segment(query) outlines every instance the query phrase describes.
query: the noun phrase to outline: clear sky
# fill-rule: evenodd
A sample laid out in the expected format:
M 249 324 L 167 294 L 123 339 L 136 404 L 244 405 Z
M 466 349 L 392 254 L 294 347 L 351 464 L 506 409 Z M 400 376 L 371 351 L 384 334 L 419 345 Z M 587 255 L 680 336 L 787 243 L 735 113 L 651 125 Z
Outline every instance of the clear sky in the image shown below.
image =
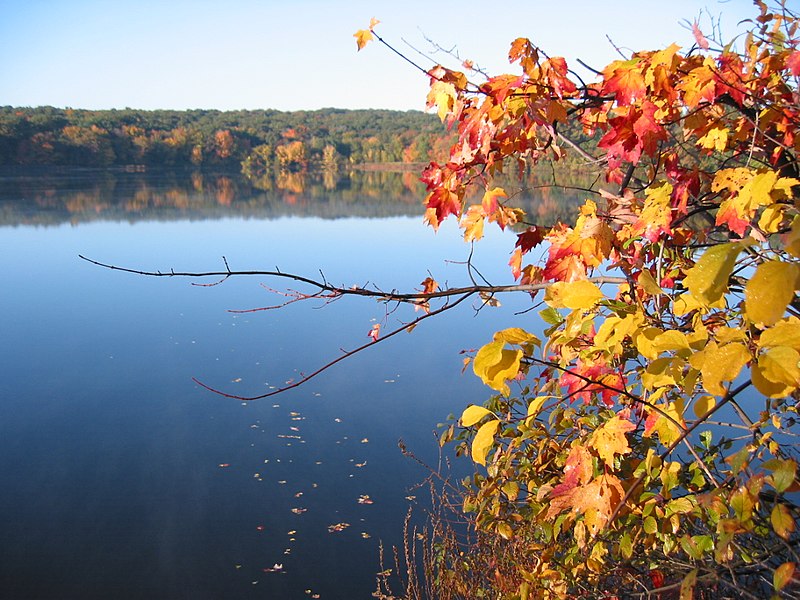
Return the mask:
M 432 49 L 426 37 L 495 72 L 508 70 L 507 55 L 509 44 L 515 37 L 526 36 L 550 54 L 580 59 L 599 67 L 618 57 L 606 36 L 623 49 L 656 49 L 674 41 L 687 48 L 693 39 L 680 21 L 708 14 L 722 18 L 723 35 L 730 36 L 738 32 L 737 21 L 757 15 L 750 0 L 517 0 L 511 3 L 494 0 L 425 1 L 417 0 L 132 0 L 0 0 L 0 105 L 91 108 L 185 109 L 189 108 L 298 110 L 328 107 L 355 108 L 424 109 L 427 78 L 375 42 L 357 54 L 353 32 L 366 27 L 373 16 L 382 21 L 375 31 L 427 68 L 433 63 L 416 53 Z

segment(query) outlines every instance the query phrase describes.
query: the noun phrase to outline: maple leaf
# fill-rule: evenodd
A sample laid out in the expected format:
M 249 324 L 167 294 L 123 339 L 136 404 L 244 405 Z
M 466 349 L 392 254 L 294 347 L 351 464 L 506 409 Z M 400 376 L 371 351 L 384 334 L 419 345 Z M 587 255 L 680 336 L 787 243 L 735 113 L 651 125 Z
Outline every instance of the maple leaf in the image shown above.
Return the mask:
M 608 421 L 600 428 L 595 431 L 590 439 L 590 443 L 597 452 L 600 457 L 608 466 L 612 466 L 615 455 L 622 455 L 630 453 L 631 451 L 625 434 L 636 429 L 636 427 L 632 422 L 617 415 Z
M 464 229 L 464 242 L 479 241 L 483 236 L 485 217 L 481 205 L 471 205 L 461 219 L 459 226 Z
M 368 28 L 356 31 L 353 35 L 356 39 L 358 50 L 359 52 L 366 44 L 374 39 L 373 29 L 380 21 L 373 17 L 370 21 Z
M 544 240 L 546 232 L 545 228 L 537 226 L 530 226 L 522 233 L 518 234 L 515 246 L 516 248 L 520 249 L 521 253 L 525 254 L 538 245 Z
M 571 402 L 576 399 L 581 400 L 586 404 L 591 404 L 593 395 L 598 395 L 603 403 L 608 407 L 613 406 L 616 398 L 619 394 L 618 390 L 624 389 L 624 381 L 622 376 L 616 371 L 612 369 L 601 359 L 593 362 L 579 359 L 574 368 L 570 371 L 563 372 L 559 381 L 560 385 L 565 387 L 565 397 L 569 398 Z
M 575 444 L 570 450 L 563 470 L 564 476 L 561 482 L 553 488 L 551 495 L 553 497 L 562 495 L 578 486 L 587 484 L 592 478 L 594 470 L 592 457 L 587 448 L 579 444 Z
M 482 207 L 484 215 L 489 216 L 496 212 L 500 208 L 498 198 L 507 198 L 508 195 L 502 188 L 496 187 L 485 192 L 482 199 Z
M 427 97 L 427 108 L 436 107 L 438 116 L 442 122 L 453 112 L 456 106 L 457 96 L 455 87 L 453 83 L 436 79 L 431 83 L 431 87 Z
M 437 231 L 440 223 L 450 215 L 459 216 L 461 209 L 461 203 L 458 196 L 454 192 L 442 187 L 438 187 L 431 192 L 427 198 L 425 220 Z
M 602 90 L 602 94 L 613 94 L 619 106 L 629 105 L 646 93 L 646 87 L 643 74 L 640 69 L 641 61 L 638 57 L 627 61 L 613 61 L 603 72 L 605 79 Z

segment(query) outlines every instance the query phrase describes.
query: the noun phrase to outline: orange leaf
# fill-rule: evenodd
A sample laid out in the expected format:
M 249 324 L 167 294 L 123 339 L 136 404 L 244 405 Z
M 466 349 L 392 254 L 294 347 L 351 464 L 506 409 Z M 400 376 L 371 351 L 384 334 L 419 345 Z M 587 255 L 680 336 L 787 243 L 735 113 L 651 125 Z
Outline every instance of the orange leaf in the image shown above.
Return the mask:
M 368 29 L 357 30 L 353 35 L 356 39 L 357 45 L 359 51 L 365 47 L 368 42 L 374 39 L 372 32 Z

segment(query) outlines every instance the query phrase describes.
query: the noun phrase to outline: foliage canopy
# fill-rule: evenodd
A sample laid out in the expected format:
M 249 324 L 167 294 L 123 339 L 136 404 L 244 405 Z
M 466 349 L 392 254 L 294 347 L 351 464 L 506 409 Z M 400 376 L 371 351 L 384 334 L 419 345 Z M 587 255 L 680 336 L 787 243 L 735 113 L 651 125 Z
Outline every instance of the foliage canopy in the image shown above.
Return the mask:
M 431 68 L 428 104 L 459 135 L 446 163 L 431 163 L 422 175 L 427 188 L 426 221 L 435 229 L 447 218 L 458 219 L 466 241 L 479 241 L 488 222 L 518 233 L 509 263 L 514 280 L 539 303 L 544 332 L 528 312 L 477 351 L 472 360 L 473 372 L 497 393 L 482 406 L 469 406 L 444 435 L 480 466 L 463 491 L 463 509 L 471 514 L 477 529 L 496 548 L 490 562 L 447 552 L 435 559 L 441 595 L 514 598 L 646 596 L 659 587 L 687 598 L 714 593 L 744 597 L 797 596 L 798 536 L 796 420 L 800 386 L 800 175 L 797 157 L 800 150 L 800 18 L 783 3 L 773 5 L 757 0 L 747 34 L 727 42 L 692 25 L 693 45 L 632 53 L 598 70 L 596 82 L 583 82 L 560 57 L 550 56 L 523 37 L 512 42 L 508 58 L 518 71 L 489 77 L 466 61 L 463 72 L 442 66 Z M 514 193 L 492 182 L 500 172 L 542 161 L 559 161 L 572 152 L 602 169 L 605 184 L 585 202 L 573 222 L 542 228 L 514 206 Z M 578 124 L 598 142 L 590 153 L 563 133 Z M 375 20 L 355 35 L 359 49 L 378 36 Z M 482 188 L 482 200 L 473 203 L 468 189 Z

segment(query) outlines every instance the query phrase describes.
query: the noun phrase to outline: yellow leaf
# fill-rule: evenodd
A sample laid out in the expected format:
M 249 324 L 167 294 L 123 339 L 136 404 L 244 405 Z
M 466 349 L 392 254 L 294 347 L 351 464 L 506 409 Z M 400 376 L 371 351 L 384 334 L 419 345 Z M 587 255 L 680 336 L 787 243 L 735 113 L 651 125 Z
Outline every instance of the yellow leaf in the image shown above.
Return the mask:
M 436 106 L 438 115 L 441 121 L 445 120 L 447 116 L 453 109 L 455 105 L 456 95 L 456 89 L 453 83 L 436 80 L 431 84 L 431 88 L 427 96 L 427 106 L 430 107 Z
M 800 217 L 796 217 L 793 222 L 791 230 L 784 238 L 785 250 L 791 255 L 797 258 L 800 258 Z
M 477 205 L 472 205 L 465 213 L 460 222 L 460 227 L 464 229 L 464 242 L 479 241 L 483 236 L 485 218 L 481 206 Z
M 662 332 L 661 330 L 654 327 L 649 327 L 639 331 L 639 332 L 635 339 L 635 343 L 638 351 L 646 358 L 650 360 L 655 360 L 658 356 L 659 352 L 653 347 L 653 342 Z
M 471 446 L 471 455 L 474 462 L 485 466 L 488 452 L 494 442 L 494 437 L 500 424 L 499 420 L 494 419 L 481 426 L 476 434 Z
M 746 346 L 740 343 L 732 343 L 720 346 L 712 342 L 706 346 L 704 353 L 704 359 L 701 370 L 703 378 L 703 386 L 706 391 L 717 396 L 723 396 L 727 390 L 722 386 L 723 382 L 733 381 L 738 375 L 744 365 L 750 360 L 751 356 Z
M 698 419 L 703 418 L 709 411 L 715 407 L 716 403 L 716 398 L 713 396 L 702 396 L 696 400 L 693 405 L 693 410 Z
M 739 253 L 745 248 L 744 244 L 740 242 L 732 242 L 711 247 L 703 254 L 693 267 L 689 269 L 684 280 L 684 284 L 694 298 L 703 303 L 708 305 L 720 300 L 728 288 L 728 282 Z
M 625 434 L 637 428 L 633 423 L 619 416 L 615 416 L 598 429 L 594 431 L 590 441 L 591 446 L 595 449 L 602 460 L 609 466 L 613 465 L 614 456 L 618 454 L 623 455 L 629 453 L 631 449 L 628 444 Z
M 785 214 L 785 205 L 774 204 L 766 207 L 759 218 L 758 225 L 765 233 L 775 233 L 781 229 L 781 225 Z
M 570 282 L 557 282 L 547 288 L 544 301 L 554 308 L 584 309 L 588 309 L 592 307 L 604 297 L 602 291 L 593 283 L 587 280 L 579 280 Z
M 369 41 L 375 39 L 372 33 L 372 29 L 381 21 L 379 21 L 373 17 L 370 22 L 368 29 L 358 30 L 354 35 L 356 39 L 359 52 Z
M 771 382 L 781 384 L 795 388 L 800 387 L 800 367 L 797 366 L 800 361 L 800 354 L 795 349 L 785 346 L 777 346 L 768 349 L 759 356 L 758 365 L 761 371 L 761 375 Z
M 521 350 L 507 350 L 503 348 L 505 343 L 501 341 L 493 341 L 482 347 L 477 353 L 473 362 L 473 369 L 475 374 L 482 379 L 484 383 L 490 387 L 507 395 L 510 393 L 510 389 L 505 382 L 518 374 L 523 353 Z
M 778 346 L 786 346 L 794 349 L 800 351 L 800 320 L 795 317 L 790 317 L 775 324 L 763 332 L 758 342 L 759 349 L 768 348 Z
M 655 337 L 652 341 L 653 350 L 658 353 L 670 351 L 679 351 L 684 350 L 691 351 L 686 334 L 676 330 L 667 330 Z
M 724 151 L 727 145 L 728 135 L 728 129 L 721 127 L 713 127 L 705 135 L 698 139 L 698 144 L 704 148 L 720 152 Z
M 661 295 L 664 293 L 662 289 L 658 284 L 649 271 L 644 270 L 639 273 L 637 278 L 637 282 L 642 289 L 649 294 L 656 296 Z
M 492 338 L 496 341 L 502 341 L 509 344 L 518 345 L 522 346 L 527 344 L 540 345 L 540 340 L 534 335 L 521 328 L 515 328 L 509 328 L 496 332 Z
M 484 407 L 475 405 L 471 405 L 464 410 L 461 417 L 461 425 L 464 427 L 469 427 L 476 424 L 484 417 L 493 413 Z
M 537 416 L 544 404 L 544 403 L 548 397 L 546 396 L 537 396 L 529 405 L 527 411 L 527 418 L 534 418 Z
M 674 443 L 682 434 L 686 427 L 683 415 L 684 407 L 682 398 L 678 400 L 659 406 L 660 411 L 657 413 L 656 418 L 655 430 L 658 434 L 660 440 L 663 445 L 668 446 Z
M 783 503 L 776 503 L 776 504 L 771 512 L 770 520 L 773 529 L 777 535 L 784 539 L 789 539 L 790 535 L 795 529 L 795 520 L 788 508 Z
M 765 377 L 760 364 L 756 363 L 751 366 L 751 379 L 755 388 L 761 393 L 767 397 L 772 398 L 780 398 L 788 396 L 794 388 L 783 383 L 774 382 Z
M 724 169 L 717 171 L 711 186 L 712 192 L 718 192 L 726 188 L 730 192 L 736 193 L 750 181 L 752 180 L 755 172 L 747 168 L 734 168 L 732 169 Z
M 774 324 L 783 317 L 787 307 L 794 297 L 797 280 L 800 275 L 800 266 L 795 264 L 777 260 L 772 260 L 760 264 L 752 277 L 748 282 L 745 289 L 745 303 L 746 315 L 751 322 L 768 326 Z

